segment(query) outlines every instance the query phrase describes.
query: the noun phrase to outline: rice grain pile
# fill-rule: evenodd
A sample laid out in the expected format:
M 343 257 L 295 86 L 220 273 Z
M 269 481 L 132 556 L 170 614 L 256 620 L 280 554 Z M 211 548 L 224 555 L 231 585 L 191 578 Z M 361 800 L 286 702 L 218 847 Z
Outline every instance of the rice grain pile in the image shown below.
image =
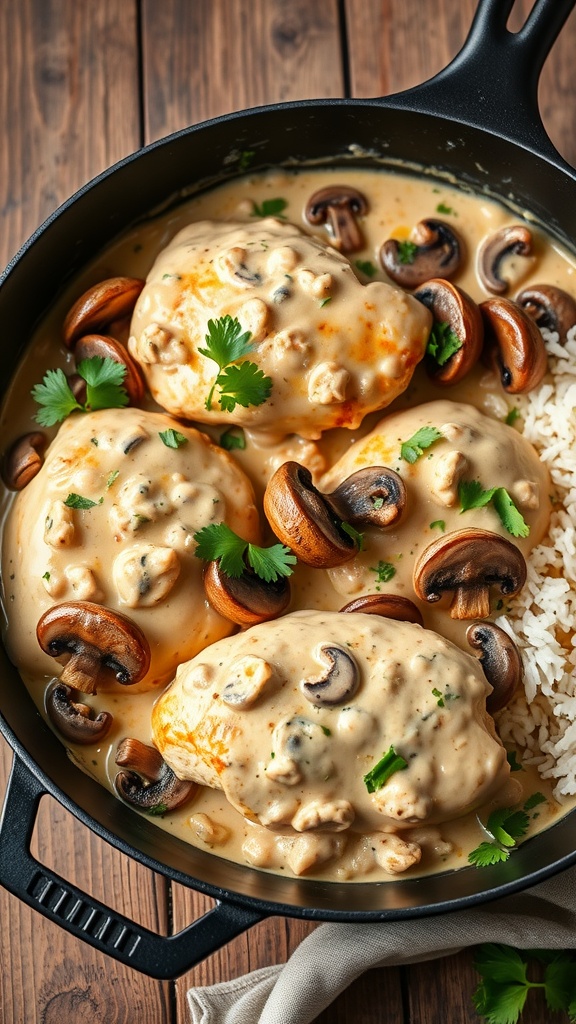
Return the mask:
M 534 549 L 528 562 L 527 584 L 511 604 L 509 614 L 496 620 L 516 641 L 521 651 L 524 665 L 524 690 L 497 717 L 499 732 L 504 742 L 514 744 L 523 762 L 536 765 L 542 777 L 557 780 L 553 795 L 558 800 L 576 793 L 576 391 L 576 326 L 569 331 L 566 346 L 559 345 L 558 334 L 542 331 L 548 353 L 549 374 L 535 392 L 519 397 L 518 407 L 523 420 L 523 434 L 536 448 L 549 470 L 553 486 L 553 509 L 548 537 Z

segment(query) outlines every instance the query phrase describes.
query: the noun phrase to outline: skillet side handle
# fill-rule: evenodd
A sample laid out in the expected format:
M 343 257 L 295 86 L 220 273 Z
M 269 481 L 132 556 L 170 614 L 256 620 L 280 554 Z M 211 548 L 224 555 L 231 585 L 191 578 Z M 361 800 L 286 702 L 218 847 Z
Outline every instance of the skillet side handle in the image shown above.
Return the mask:
M 538 82 L 543 65 L 563 25 L 576 4 L 576 0 L 536 0 L 522 28 L 516 33 L 510 32 L 505 25 L 516 0 L 478 0 L 477 10 L 463 47 L 449 65 L 435 76 L 420 85 L 385 99 L 386 105 L 454 118 L 534 150 L 564 167 L 570 167 L 558 153 L 545 131 L 538 106 Z
M 149 976 L 163 980 L 177 977 L 222 947 L 229 941 L 266 916 L 230 903 L 219 903 L 202 917 L 175 935 L 166 937 L 156 934 L 109 908 L 39 863 L 30 853 L 30 843 L 40 799 L 46 791 L 20 759 L 15 755 L 0 822 L 0 884 L 17 897 L 71 934 L 111 957 Z

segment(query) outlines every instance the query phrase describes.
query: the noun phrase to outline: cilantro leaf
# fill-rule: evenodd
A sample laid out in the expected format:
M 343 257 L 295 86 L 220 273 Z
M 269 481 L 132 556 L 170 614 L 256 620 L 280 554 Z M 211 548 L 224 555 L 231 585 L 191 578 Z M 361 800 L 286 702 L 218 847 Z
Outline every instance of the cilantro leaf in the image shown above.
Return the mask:
M 64 505 L 73 509 L 88 510 L 103 502 L 102 498 L 96 501 L 73 492 L 71 492 L 64 501 Z
M 85 360 L 81 360 L 75 371 L 86 381 L 86 400 L 84 404 L 78 402 L 71 389 L 65 374 L 61 369 L 47 371 L 41 384 L 36 384 L 31 393 L 33 398 L 41 407 L 36 416 L 37 422 L 43 426 L 48 427 L 60 422 L 75 410 L 86 412 L 106 408 L 122 407 L 128 404 L 128 396 L 122 384 L 126 375 L 126 366 L 108 357 L 95 356 Z
M 438 528 L 444 533 L 446 526 L 445 520 L 436 520 L 429 524 L 430 529 Z
M 244 450 L 246 447 L 246 441 L 244 432 L 241 427 L 237 427 L 233 428 L 229 428 L 220 435 L 219 445 L 227 451 L 238 450 Z
M 36 421 L 41 425 L 47 427 L 54 425 L 64 419 L 73 411 L 82 407 L 77 401 L 70 388 L 65 374 L 61 369 L 47 370 L 41 384 L 35 385 L 31 393 L 33 398 L 41 407 L 36 416 Z
M 495 811 L 489 816 L 487 826 L 488 831 L 493 835 L 496 841 L 507 847 L 512 847 L 516 845 L 516 840 L 524 836 L 529 826 L 529 820 L 528 816 L 524 810 L 520 810 L 512 812 L 506 808 L 502 808 Z
M 517 508 L 508 492 L 505 488 L 501 487 L 495 490 L 493 497 L 493 505 L 503 525 L 510 534 L 515 537 L 528 537 L 530 528 Z
M 481 844 L 469 853 L 468 858 L 469 863 L 479 867 L 491 866 L 507 860 L 509 856 L 509 849 L 503 849 L 492 842 L 484 841 Z
M 537 792 L 528 797 L 523 806 L 524 811 L 528 811 L 533 809 L 543 803 L 547 802 L 546 798 L 541 792 Z
M 244 332 L 237 318 L 233 318 L 228 314 L 215 321 L 211 319 L 207 322 L 206 347 L 197 349 L 203 355 L 217 363 L 220 371 L 226 366 L 252 351 L 253 346 L 249 341 L 251 335 L 249 331 Z
M 461 508 L 461 513 L 469 510 L 486 506 L 492 500 L 497 488 L 484 489 L 481 483 L 477 480 L 463 481 L 459 483 L 458 492 Z
M 432 328 L 428 341 L 426 349 L 426 354 L 433 358 L 439 366 L 444 366 L 447 361 L 458 351 L 462 348 L 463 342 L 453 330 L 448 322 L 435 321 Z
M 238 364 L 229 365 L 217 376 L 216 383 L 220 389 L 220 406 L 224 411 L 232 412 L 238 404 L 246 408 L 250 406 L 259 406 L 268 399 L 272 388 L 272 379 L 266 375 L 256 364 L 248 361 L 244 361 Z
M 418 247 L 415 243 L 408 240 L 398 242 L 398 258 L 400 263 L 406 265 L 412 264 L 415 260 Z
M 424 450 L 430 447 L 434 442 L 443 438 L 442 434 L 436 427 L 430 426 L 423 426 L 413 436 L 406 441 L 401 443 L 400 453 L 400 457 L 411 464 L 415 463 L 423 454 Z
M 278 197 L 265 200 L 260 205 L 253 201 L 253 207 L 252 216 L 264 218 L 270 216 L 274 216 L 286 219 L 283 215 L 283 211 L 287 208 L 288 202 L 283 198 Z
M 402 756 L 397 754 L 392 744 L 389 749 L 367 774 L 363 776 L 363 780 L 369 793 L 373 793 L 382 788 L 394 773 L 408 768 L 408 763 Z
M 369 260 L 356 260 L 355 265 L 363 274 L 370 278 L 376 275 L 377 269 L 373 263 Z
M 474 960 L 474 966 L 484 979 L 489 979 L 500 983 L 515 982 L 523 985 L 527 980 L 527 966 L 518 952 L 514 948 L 498 944 L 486 943 L 479 947 Z
M 245 558 L 258 577 L 268 582 L 275 582 L 280 576 L 290 576 L 293 570 L 290 566 L 296 563 L 297 559 L 285 546 L 279 543 L 267 548 L 252 544 L 241 538 L 224 523 L 205 526 L 193 536 L 197 543 L 196 556 L 207 561 L 218 560 L 223 573 L 233 578 L 240 578 L 247 569 Z
M 437 707 L 444 708 L 445 704 L 442 693 L 439 689 L 435 687 L 431 690 L 433 696 L 437 698 Z
M 547 966 L 544 977 L 544 990 L 546 1002 L 550 1010 L 555 1011 L 568 1010 L 572 999 L 576 998 L 576 985 L 574 976 L 575 964 L 572 957 L 560 955 Z
M 513 983 L 504 985 L 505 984 L 487 983 L 482 983 L 473 995 L 473 1000 L 476 1010 L 485 1017 L 487 1024 L 516 1024 L 524 1007 L 529 987 Z
M 379 583 L 385 583 L 390 581 L 396 573 L 396 569 L 391 563 L 380 560 L 376 567 L 370 567 L 370 571 L 376 573 L 377 581 Z
M 357 544 L 359 552 L 360 551 L 364 550 L 364 535 L 347 522 L 342 521 L 340 524 L 341 529 Z
M 176 450 L 188 442 L 188 439 L 180 432 L 173 428 L 169 428 L 165 431 L 159 432 L 159 436 L 165 446 Z

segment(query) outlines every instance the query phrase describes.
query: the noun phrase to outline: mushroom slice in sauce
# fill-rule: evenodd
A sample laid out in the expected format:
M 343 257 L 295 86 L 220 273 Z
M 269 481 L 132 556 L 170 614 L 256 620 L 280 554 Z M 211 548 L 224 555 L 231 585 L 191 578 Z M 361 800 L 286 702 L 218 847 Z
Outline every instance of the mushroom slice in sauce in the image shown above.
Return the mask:
M 185 780 L 180 780 L 162 758 L 157 749 L 133 738 L 127 738 L 120 743 L 116 756 L 116 763 L 125 769 L 117 774 L 114 781 L 116 791 L 123 800 L 137 809 L 158 815 L 177 808 L 190 799 L 198 790 L 197 783 Z
M 460 341 L 460 347 L 448 359 L 441 363 L 432 356 L 428 355 L 427 364 L 428 371 L 435 383 L 453 385 L 462 380 L 479 358 L 482 350 L 484 331 L 482 318 L 478 305 L 464 290 L 444 279 L 434 279 L 425 282 L 413 295 L 431 310 L 436 325 L 447 325 Z
M 143 379 L 139 367 L 126 348 L 112 337 L 95 334 L 88 334 L 81 337 L 77 342 L 74 349 L 76 365 L 82 360 L 95 357 L 108 358 L 123 365 L 126 371 L 122 385 L 126 390 L 131 405 L 139 406 L 143 403 L 145 391 Z
M 376 593 L 364 595 L 349 602 L 339 610 L 343 612 L 359 612 L 380 615 L 386 618 L 415 623 L 422 626 L 423 622 L 422 614 L 414 602 L 404 596 L 393 594 Z
M 513 254 L 528 257 L 532 252 L 532 234 L 528 228 L 522 225 L 514 225 L 503 228 L 487 238 L 479 249 L 478 258 L 478 274 L 485 289 L 497 295 L 504 295 L 508 290 L 509 284 L 501 275 L 501 265 L 505 257 Z
M 514 394 L 532 391 L 542 380 L 547 370 L 547 356 L 543 338 L 534 320 L 516 303 L 505 298 L 492 298 L 481 303 L 480 308 L 484 322 L 485 334 L 486 357 L 499 372 L 503 388 L 509 393 Z
M 290 583 L 286 577 L 280 577 L 275 581 L 266 581 L 247 570 L 238 578 L 229 577 L 222 569 L 219 562 L 215 560 L 207 564 L 204 574 L 204 584 L 207 598 L 212 606 L 221 616 L 241 626 L 248 626 L 275 618 L 282 614 L 288 606 L 291 594 Z
M 576 299 L 566 291 L 558 287 L 545 284 L 535 284 L 521 291 L 516 297 L 516 301 L 534 320 L 539 328 L 544 328 L 552 332 L 558 332 L 560 344 L 566 344 L 568 331 L 576 325 Z
M 113 722 L 113 716 L 108 712 L 104 711 L 93 716 L 92 709 L 84 703 L 78 702 L 79 692 L 74 688 L 55 678 L 47 688 L 45 699 L 46 710 L 50 720 L 60 734 L 67 740 L 73 743 L 84 745 L 97 743 L 103 740 L 109 732 Z
M 363 239 L 356 218 L 366 214 L 368 206 L 365 196 L 355 188 L 343 185 L 330 185 L 315 192 L 309 199 L 305 209 L 305 218 L 308 223 L 315 226 L 327 223 L 333 245 L 344 254 L 359 251 L 363 246 Z
M 391 279 L 406 288 L 416 288 L 433 278 L 447 279 L 453 277 L 462 263 L 464 248 L 463 241 L 452 226 L 443 221 L 432 218 L 419 221 L 413 232 L 413 240 L 417 247 L 411 262 L 403 262 L 400 255 L 400 243 L 393 238 L 384 242 L 380 250 L 380 261 L 383 268 Z
M 65 659 L 61 681 L 85 693 L 94 694 L 100 679 L 112 674 L 121 685 L 133 685 L 145 676 L 150 662 L 150 650 L 147 640 L 139 627 L 126 616 L 90 602 L 67 602 L 50 608 L 41 617 L 37 626 L 37 639 L 43 651 L 58 660 Z
M 320 707 L 332 707 L 343 703 L 352 698 L 358 689 L 360 678 L 358 667 L 352 655 L 342 647 L 331 644 L 324 644 L 319 647 L 318 654 L 327 665 L 324 675 L 316 679 L 307 679 L 300 682 L 302 692 L 308 701 Z
M 72 348 L 77 340 L 84 335 L 94 331 L 98 332 L 117 320 L 130 315 L 138 297 L 146 282 L 140 279 L 125 277 L 114 277 L 102 281 L 86 291 L 74 304 L 66 316 L 63 327 L 64 342 L 68 348 Z
M 492 714 L 506 706 L 522 679 L 523 674 L 521 657 L 518 648 L 512 639 L 503 629 L 491 622 L 475 622 L 467 628 L 466 637 L 471 647 L 481 652 L 479 659 L 487 679 L 494 689 L 486 701 L 487 710 Z
M 35 431 L 26 434 L 19 438 L 11 447 L 5 456 L 2 473 L 3 480 L 9 488 L 15 490 L 22 490 L 38 473 L 43 463 L 43 454 L 47 443 L 45 435 L 41 432 Z
M 450 610 L 451 617 L 458 619 L 485 618 L 490 614 L 490 589 L 497 586 L 500 593 L 507 596 L 513 596 L 522 588 L 526 579 L 526 565 L 523 555 L 515 545 L 496 534 L 485 530 L 471 528 L 453 532 L 429 545 L 420 556 L 414 568 L 413 580 L 415 592 L 419 598 L 431 603 L 437 602 L 447 593 L 454 594 Z

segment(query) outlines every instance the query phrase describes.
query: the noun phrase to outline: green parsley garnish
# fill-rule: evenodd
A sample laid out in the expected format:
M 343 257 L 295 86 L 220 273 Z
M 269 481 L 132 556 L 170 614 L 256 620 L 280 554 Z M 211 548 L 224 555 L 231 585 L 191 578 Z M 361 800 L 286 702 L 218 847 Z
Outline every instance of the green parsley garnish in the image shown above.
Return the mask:
M 435 360 L 439 366 L 444 366 L 447 361 L 458 351 L 462 348 L 463 343 L 458 336 L 452 329 L 448 322 L 435 321 L 432 328 L 428 341 L 426 349 L 426 354 Z
M 507 754 L 507 760 L 510 767 L 510 772 L 524 771 L 523 767 L 517 760 L 517 756 L 516 751 L 508 751 Z
M 436 212 L 443 214 L 452 215 L 456 216 L 457 215 L 454 209 L 447 205 L 443 202 L 439 202 L 436 207 Z
M 514 537 L 525 537 L 529 535 L 530 529 L 505 488 L 499 487 L 484 489 L 481 483 L 475 479 L 471 481 L 461 481 L 458 490 L 462 513 L 469 510 L 486 506 L 491 502 L 501 521 L 506 530 Z
M 445 520 L 436 520 L 429 524 L 430 529 L 438 528 L 444 533 L 446 526 Z
M 255 151 L 251 150 L 245 150 L 240 153 L 238 164 L 238 170 L 242 172 L 248 169 L 248 168 L 252 163 L 255 156 Z
M 413 465 L 423 454 L 424 450 L 428 448 L 435 442 L 443 438 L 442 434 L 436 427 L 430 426 L 424 426 L 417 431 L 411 438 L 406 441 L 401 443 L 400 454 L 400 458 Z
M 474 963 L 474 967 L 482 979 L 472 996 L 475 1008 L 488 1024 L 517 1024 L 531 990 L 542 990 L 550 1012 L 565 1011 L 572 1022 L 576 1017 L 576 956 L 570 952 L 543 950 L 520 951 L 508 946 L 492 944 L 483 944 L 478 948 Z M 528 970 L 534 960 L 544 965 L 543 980 L 537 982 L 528 979 Z
M 433 688 L 431 692 L 432 692 L 433 696 L 437 698 L 437 707 L 444 708 L 445 704 L 441 691 L 437 688 Z
M 42 579 L 48 581 L 50 580 L 50 577 L 51 575 L 49 571 L 47 571 L 42 575 Z
M 68 380 L 62 369 L 48 370 L 45 375 L 41 384 L 36 384 L 31 393 L 33 398 L 41 407 L 36 416 L 36 420 L 40 425 L 48 427 L 62 421 L 72 412 L 76 410 L 87 412 L 105 408 L 123 407 L 128 404 L 128 396 L 122 384 L 127 372 L 124 365 L 108 357 L 95 356 L 81 361 L 76 368 L 76 373 L 86 381 L 86 400 L 84 404 L 78 402 L 69 385 Z
M 196 556 L 207 561 L 218 560 L 222 571 L 231 578 L 240 578 L 248 566 L 265 582 L 276 582 L 279 577 L 290 576 L 293 570 L 290 566 L 296 563 L 297 559 L 288 548 L 280 543 L 264 548 L 250 543 L 242 539 L 224 523 L 205 526 L 193 536 L 197 543 Z
M 207 324 L 208 332 L 205 337 L 207 348 L 199 348 L 199 352 L 216 363 L 220 371 L 213 383 L 205 403 L 206 409 L 210 410 L 215 387 L 220 389 L 219 404 L 223 411 L 232 412 L 238 404 L 246 408 L 252 405 L 259 406 L 269 397 L 272 387 L 272 380 L 263 373 L 253 362 L 245 361 L 237 364 L 237 360 L 249 353 L 254 346 L 249 343 L 250 331 L 243 332 L 239 321 L 228 314 L 215 321 L 210 319 Z
M 369 793 L 373 793 L 382 788 L 393 774 L 408 767 L 408 763 L 402 756 L 397 754 L 392 744 L 389 749 L 377 763 L 363 778 L 363 780 Z
M 88 510 L 98 505 L 103 503 L 103 497 L 96 501 L 73 492 L 71 492 L 63 503 L 69 508 L 81 510 Z
M 232 427 L 224 431 L 220 438 L 219 445 L 227 451 L 238 450 L 244 450 L 246 447 L 246 441 L 244 432 L 241 427 Z
M 510 849 L 517 845 L 517 841 L 525 835 L 528 829 L 529 821 L 528 815 L 524 809 L 518 810 L 511 808 L 499 808 L 490 814 L 485 828 L 493 837 L 493 841 L 484 841 L 468 855 L 468 862 L 478 867 L 489 866 L 507 860 L 510 854 Z
M 415 260 L 418 247 L 415 243 L 408 240 L 398 242 L 398 258 L 400 263 L 406 265 L 412 264 Z
M 540 792 L 536 792 L 529 797 L 523 805 L 523 809 L 527 811 L 531 810 L 543 803 L 546 803 L 547 801 L 546 797 Z
M 320 303 L 320 307 L 322 308 L 332 301 L 332 297 L 331 296 L 324 298 Z
M 370 567 L 370 571 L 376 573 L 378 583 L 385 583 L 390 581 L 396 573 L 396 568 L 391 563 L 380 560 L 376 567 Z
M 264 200 L 260 205 L 253 201 L 253 207 L 252 216 L 264 218 L 270 216 L 275 216 L 282 219 L 286 219 L 282 212 L 288 207 L 288 201 L 280 197 L 266 200 Z
M 160 816 L 166 813 L 168 809 L 168 805 L 165 803 L 159 803 L 154 805 L 147 810 L 147 813 L 151 816 Z
M 377 269 L 373 263 L 369 260 L 356 260 L 355 265 L 363 274 L 370 278 L 376 275 Z
M 357 544 L 359 552 L 360 551 L 364 550 L 364 535 L 348 523 L 346 522 L 341 522 L 340 525 L 341 529 Z
M 177 449 L 187 443 L 188 439 L 180 432 L 173 428 L 169 428 L 165 431 L 159 432 L 159 436 L 165 446 L 173 449 Z
M 505 418 L 505 423 L 512 426 L 515 422 L 521 415 L 520 410 L 516 407 L 512 407 Z
M 106 485 L 106 488 L 109 489 L 113 484 L 119 475 L 119 470 L 114 470 L 109 474 Z

